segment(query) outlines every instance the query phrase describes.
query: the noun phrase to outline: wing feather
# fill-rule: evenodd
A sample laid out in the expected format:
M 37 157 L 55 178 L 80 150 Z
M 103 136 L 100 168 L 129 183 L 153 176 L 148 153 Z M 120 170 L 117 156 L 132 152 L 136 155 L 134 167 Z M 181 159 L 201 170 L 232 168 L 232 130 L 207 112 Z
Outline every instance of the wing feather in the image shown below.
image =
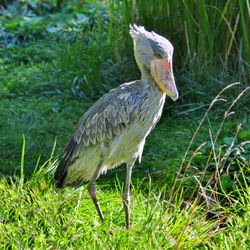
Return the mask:
M 141 86 L 137 86 L 138 81 L 136 80 L 135 85 L 131 84 L 126 86 L 124 85 L 119 86 L 117 89 L 111 91 L 98 100 L 83 116 L 80 120 L 76 131 L 75 136 L 82 146 L 87 147 L 95 145 L 99 143 L 107 142 L 113 139 L 114 137 L 122 134 L 132 121 L 135 108 L 132 109 L 128 107 L 132 105 L 134 101 L 133 99 L 138 96 L 135 92 L 139 90 Z

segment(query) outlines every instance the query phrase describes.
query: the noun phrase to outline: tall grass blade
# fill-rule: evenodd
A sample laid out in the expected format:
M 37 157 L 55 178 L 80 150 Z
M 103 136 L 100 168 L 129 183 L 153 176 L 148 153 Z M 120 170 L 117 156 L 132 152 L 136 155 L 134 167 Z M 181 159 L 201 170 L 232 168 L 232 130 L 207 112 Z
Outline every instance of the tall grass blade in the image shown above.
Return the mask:
M 194 142 L 205 120 L 206 119 L 207 119 L 208 114 L 214 105 L 216 103 L 219 101 L 223 101 L 225 100 L 221 98 L 221 95 L 227 90 L 235 86 L 241 84 L 238 82 L 230 84 L 229 85 L 222 89 L 219 93 L 213 100 L 206 111 L 193 135 L 188 146 L 181 163 L 177 176 L 173 185 L 170 192 L 170 199 L 172 199 L 172 195 L 176 187 L 178 179 L 178 177 L 182 171 L 187 160 L 188 154 L 190 150 L 190 149 Z M 186 167 L 188 168 L 190 164 L 186 164 L 188 165 Z M 237 98 L 238 101 L 239 97 L 239 95 Z M 192 158 L 194 156 L 191 156 L 191 160 Z M 187 162 L 190 163 L 190 160 Z M 242 95 L 241 93 L 240 98 Z M 230 109 L 232 106 L 231 104 Z M 235 103 L 234 101 L 233 105 Z M 205 170 L 206 172 L 206 167 Z
M 26 135 L 22 134 L 22 143 L 23 141 L 22 146 L 21 160 L 20 169 L 20 187 L 22 187 L 24 182 L 24 169 L 25 153 L 25 147 L 26 145 L 25 136 Z
M 121 36 L 127 54 L 132 55 L 131 44 L 129 36 L 127 31 L 129 23 L 136 23 L 144 26 L 149 30 L 153 30 L 169 38 L 175 47 L 174 60 L 179 69 L 185 68 L 192 76 L 204 84 L 209 84 L 204 81 L 204 71 L 209 75 L 223 76 L 222 77 L 234 75 L 233 81 L 238 81 L 246 71 L 248 75 L 243 78 L 249 81 L 249 66 L 245 63 L 240 64 L 243 70 L 238 71 L 238 61 L 234 58 L 238 58 L 240 53 L 244 62 L 249 62 L 250 54 L 249 40 L 250 40 L 249 24 L 250 18 L 250 11 L 249 0 L 237 1 L 207 1 L 203 0 L 199 1 L 190 1 L 186 0 L 178 1 L 154 1 L 150 2 L 146 0 L 129 0 L 119 1 L 109 0 L 110 29 L 109 31 L 113 39 L 117 40 Z M 240 45 L 242 42 L 242 51 L 240 51 Z M 119 42 L 117 46 L 121 47 Z

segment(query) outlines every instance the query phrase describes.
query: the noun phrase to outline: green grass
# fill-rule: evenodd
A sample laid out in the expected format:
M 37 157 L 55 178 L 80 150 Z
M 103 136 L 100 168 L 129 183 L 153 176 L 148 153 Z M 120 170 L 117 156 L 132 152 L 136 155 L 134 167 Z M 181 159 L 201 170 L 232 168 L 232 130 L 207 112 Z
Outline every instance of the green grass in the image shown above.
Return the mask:
M 167 2 L 159 0 L 153 1 L 150 5 L 148 0 L 141 0 L 129 1 L 131 0 L 119 1 L 109 0 L 110 26 L 110 38 L 116 40 L 121 55 L 132 53 L 132 46 L 129 35 L 127 31 L 129 23 L 135 23 L 145 26 L 147 30 L 152 30 L 168 38 L 173 44 L 175 48 L 174 55 L 174 69 L 177 80 L 183 91 L 190 94 L 182 97 L 188 103 L 191 97 L 191 101 L 209 101 L 209 97 L 213 96 L 229 82 L 238 81 L 242 82 L 245 86 L 249 85 L 250 78 L 249 63 L 249 42 L 250 38 L 247 30 L 250 14 L 248 0 L 238 1 L 217 1 L 213 0 L 207 1 L 171 1 Z M 126 44 L 124 49 L 119 38 L 121 33 L 122 35 L 122 41 Z M 196 96 L 197 91 L 203 95 Z
M 3 249 L 31 248 L 40 249 L 66 248 L 103 249 L 131 249 L 136 245 L 138 249 L 216 249 L 223 246 L 227 249 L 249 249 L 249 214 L 250 189 L 246 181 L 241 183 L 237 189 L 240 199 L 236 202 L 234 198 L 230 198 L 231 206 L 223 207 L 217 205 L 205 210 L 203 204 L 197 205 L 195 199 L 187 206 L 183 208 L 183 201 L 182 192 L 174 193 L 174 203 L 169 203 L 166 194 L 167 187 L 163 185 L 157 186 L 151 182 L 133 178 L 131 207 L 132 213 L 132 229 L 128 231 L 124 229 L 124 214 L 121 200 L 122 184 L 119 176 L 113 180 L 113 185 L 98 184 L 97 192 L 105 217 L 105 222 L 101 223 L 86 189 L 86 185 L 79 189 L 75 190 L 68 188 L 63 191 L 55 190 L 51 177 L 51 172 L 57 163 L 52 157 L 48 162 L 27 181 L 23 183 L 22 179 L 4 178 L 0 181 L 1 208 L 0 219 L 0 242 Z M 213 219 L 206 219 L 209 212 L 219 211 Z
M 156 1 L 149 8 L 143 0 L 139 1 L 109 1 L 107 6 L 99 2 L 65 1 L 61 11 L 55 11 L 56 1 L 46 2 L 30 7 L 29 1 L 14 2 L 11 8 L 4 11 L 0 17 L 0 26 L 4 29 L 0 36 L 0 136 L 1 140 L 0 159 L 0 249 L 147 249 L 249 249 L 250 219 L 250 170 L 249 161 L 250 149 L 249 145 L 250 137 L 249 94 L 248 44 L 249 34 L 246 29 L 248 17 L 246 1 L 234 2 L 198 1 L 200 3 L 183 1 L 165 4 L 161 1 Z M 125 165 L 111 171 L 97 181 L 98 196 L 106 221 L 101 223 L 86 189 L 86 184 L 80 189 L 56 190 L 53 181 L 53 173 L 62 152 L 80 117 L 96 99 L 113 87 L 140 77 L 132 55 L 132 42 L 128 35 L 128 24 L 132 20 L 169 37 L 175 46 L 175 77 L 181 96 L 178 102 L 174 103 L 167 99 L 162 119 L 147 139 L 141 165 L 136 163 L 132 178 L 132 198 L 131 202 L 132 230 L 126 231 L 121 197 L 126 173 Z M 235 84 L 213 99 L 225 86 L 235 81 L 242 81 L 239 85 Z
M 216 68 L 218 63 L 217 59 L 221 58 L 225 65 L 230 68 L 235 68 L 238 61 L 228 59 L 236 59 L 239 54 L 244 61 L 249 62 L 249 32 L 247 32 L 247 21 L 249 18 L 248 0 L 244 0 L 239 2 L 225 1 L 188 1 L 184 0 L 180 1 L 174 1 L 166 3 L 160 0 L 155 1 L 149 5 L 147 0 L 124 1 L 120 2 L 109 0 L 109 9 L 111 21 L 110 23 L 111 29 L 120 30 L 126 35 L 128 24 L 132 22 L 136 22 L 149 28 L 156 31 L 161 32 L 168 37 L 174 44 L 178 44 L 175 51 L 177 63 L 182 65 L 181 62 L 186 63 L 185 59 L 188 59 L 188 67 L 195 70 L 192 63 L 200 62 L 202 65 L 208 63 L 210 72 Z M 242 43 L 242 48 L 239 47 L 240 43 Z M 246 64 L 245 69 L 249 72 Z
M 126 231 L 124 227 L 124 214 L 121 199 L 125 174 L 125 168 L 119 168 L 113 171 L 98 181 L 98 196 L 105 215 L 105 223 L 101 223 L 90 198 L 87 193 L 86 185 L 79 189 L 56 190 L 53 183 L 53 172 L 57 164 L 57 155 L 54 147 L 50 156 L 44 164 L 37 163 L 38 170 L 24 181 L 25 160 L 29 155 L 27 139 L 23 137 L 23 146 L 20 150 L 20 176 L 2 178 L 0 182 L 1 208 L 0 219 L 0 242 L 4 249 L 11 248 L 70 248 L 103 249 L 130 249 L 137 245 L 139 249 L 215 249 L 226 245 L 226 249 L 233 249 L 238 246 L 242 249 L 248 249 L 250 243 L 248 238 L 250 213 L 249 206 L 250 197 L 249 178 L 250 166 L 244 158 L 248 156 L 243 153 L 250 148 L 244 148 L 243 152 L 235 140 L 230 139 L 237 135 L 238 143 L 246 142 L 249 137 L 249 131 L 246 124 L 242 124 L 241 134 L 236 130 L 239 117 L 229 123 L 233 116 L 226 116 L 244 93 L 243 89 L 233 103 L 229 102 L 227 107 L 222 106 L 215 120 L 209 114 L 221 98 L 222 93 L 216 97 L 201 120 L 200 125 L 195 132 L 195 126 L 187 128 L 190 118 L 164 119 L 148 140 L 142 165 L 136 165 L 132 181 L 132 198 L 131 202 L 132 218 L 132 230 Z M 204 172 L 204 166 L 199 169 L 199 165 L 206 163 L 210 151 L 214 154 L 209 159 L 205 177 L 209 180 L 211 176 L 215 181 L 203 182 Z M 198 144 L 211 140 L 210 146 L 203 152 Z M 224 157 L 228 168 L 231 164 L 234 168 L 227 173 L 228 178 L 224 179 L 226 172 L 224 160 L 218 160 Z M 184 172 L 180 169 L 176 179 L 176 174 L 182 158 Z M 215 144 L 225 147 L 223 151 L 215 150 Z M 216 136 L 212 138 L 207 131 L 213 131 Z M 215 159 L 220 163 L 213 169 Z M 195 136 L 191 139 L 193 133 L 197 135 L 198 142 Z M 238 155 L 232 155 L 236 149 Z M 183 142 L 190 143 L 190 148 Z M 183 158 L 186 149 L 187 155 Z M 205 124 L 206 119 L 210 125 Z

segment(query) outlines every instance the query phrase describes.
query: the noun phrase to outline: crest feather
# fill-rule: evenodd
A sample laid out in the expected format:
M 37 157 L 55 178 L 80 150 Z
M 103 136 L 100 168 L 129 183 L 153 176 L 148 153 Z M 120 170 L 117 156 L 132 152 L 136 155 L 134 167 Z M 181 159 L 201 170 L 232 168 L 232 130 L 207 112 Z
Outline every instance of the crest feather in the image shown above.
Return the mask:
M 129 27 L 130 28 L 129 32 L 132 38 L 136 38 L 136 37 L 141 35 L 144 36 L 145 36 L 146 31 L 144 27 L 142 26 L 138 26 L 135 24 L 130 24 Z

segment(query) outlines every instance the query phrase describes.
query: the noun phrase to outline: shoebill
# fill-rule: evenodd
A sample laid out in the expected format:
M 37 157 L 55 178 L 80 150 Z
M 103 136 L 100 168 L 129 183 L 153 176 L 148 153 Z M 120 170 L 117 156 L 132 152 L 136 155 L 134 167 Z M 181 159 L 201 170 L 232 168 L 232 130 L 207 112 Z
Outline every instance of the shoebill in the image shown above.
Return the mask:
M 130 195 L 130 185 L 132 169 L 137 159 L 140 164 L 145 141 L 147 137 L 161 117 L 166 95 L 175 101 L 178 99 L 178 92 L 175 83 L 172 64 L 173 48 L 172 44 L 165 38 L 153 32 L 148 32 L 141 26 L 134 25 L 130 25 L 130 34 L 133 40 L 134 46 L 134 53 L 136 61 L 141 73 L 141 79 L 123 84 L 112 90 L 99 99 L 81 118 L 74 133 L 65 149 L 63 156 L 55 172 L 55 182 L 57 187 L 73 186 L 77 187 L 85 181 L 89 181 L 88 186 L 88 191 L 102 222 L 104 217 L 96 196 L 95 182 L 100 175 L 106 173 L 106 171 L 125 163 L 127 167 L 126 174 L 126 179 L 123 197 L 122 196 L 125 213 L 126 228 L 129 229 L 130 225 L 130 215 L 129 211 Z

